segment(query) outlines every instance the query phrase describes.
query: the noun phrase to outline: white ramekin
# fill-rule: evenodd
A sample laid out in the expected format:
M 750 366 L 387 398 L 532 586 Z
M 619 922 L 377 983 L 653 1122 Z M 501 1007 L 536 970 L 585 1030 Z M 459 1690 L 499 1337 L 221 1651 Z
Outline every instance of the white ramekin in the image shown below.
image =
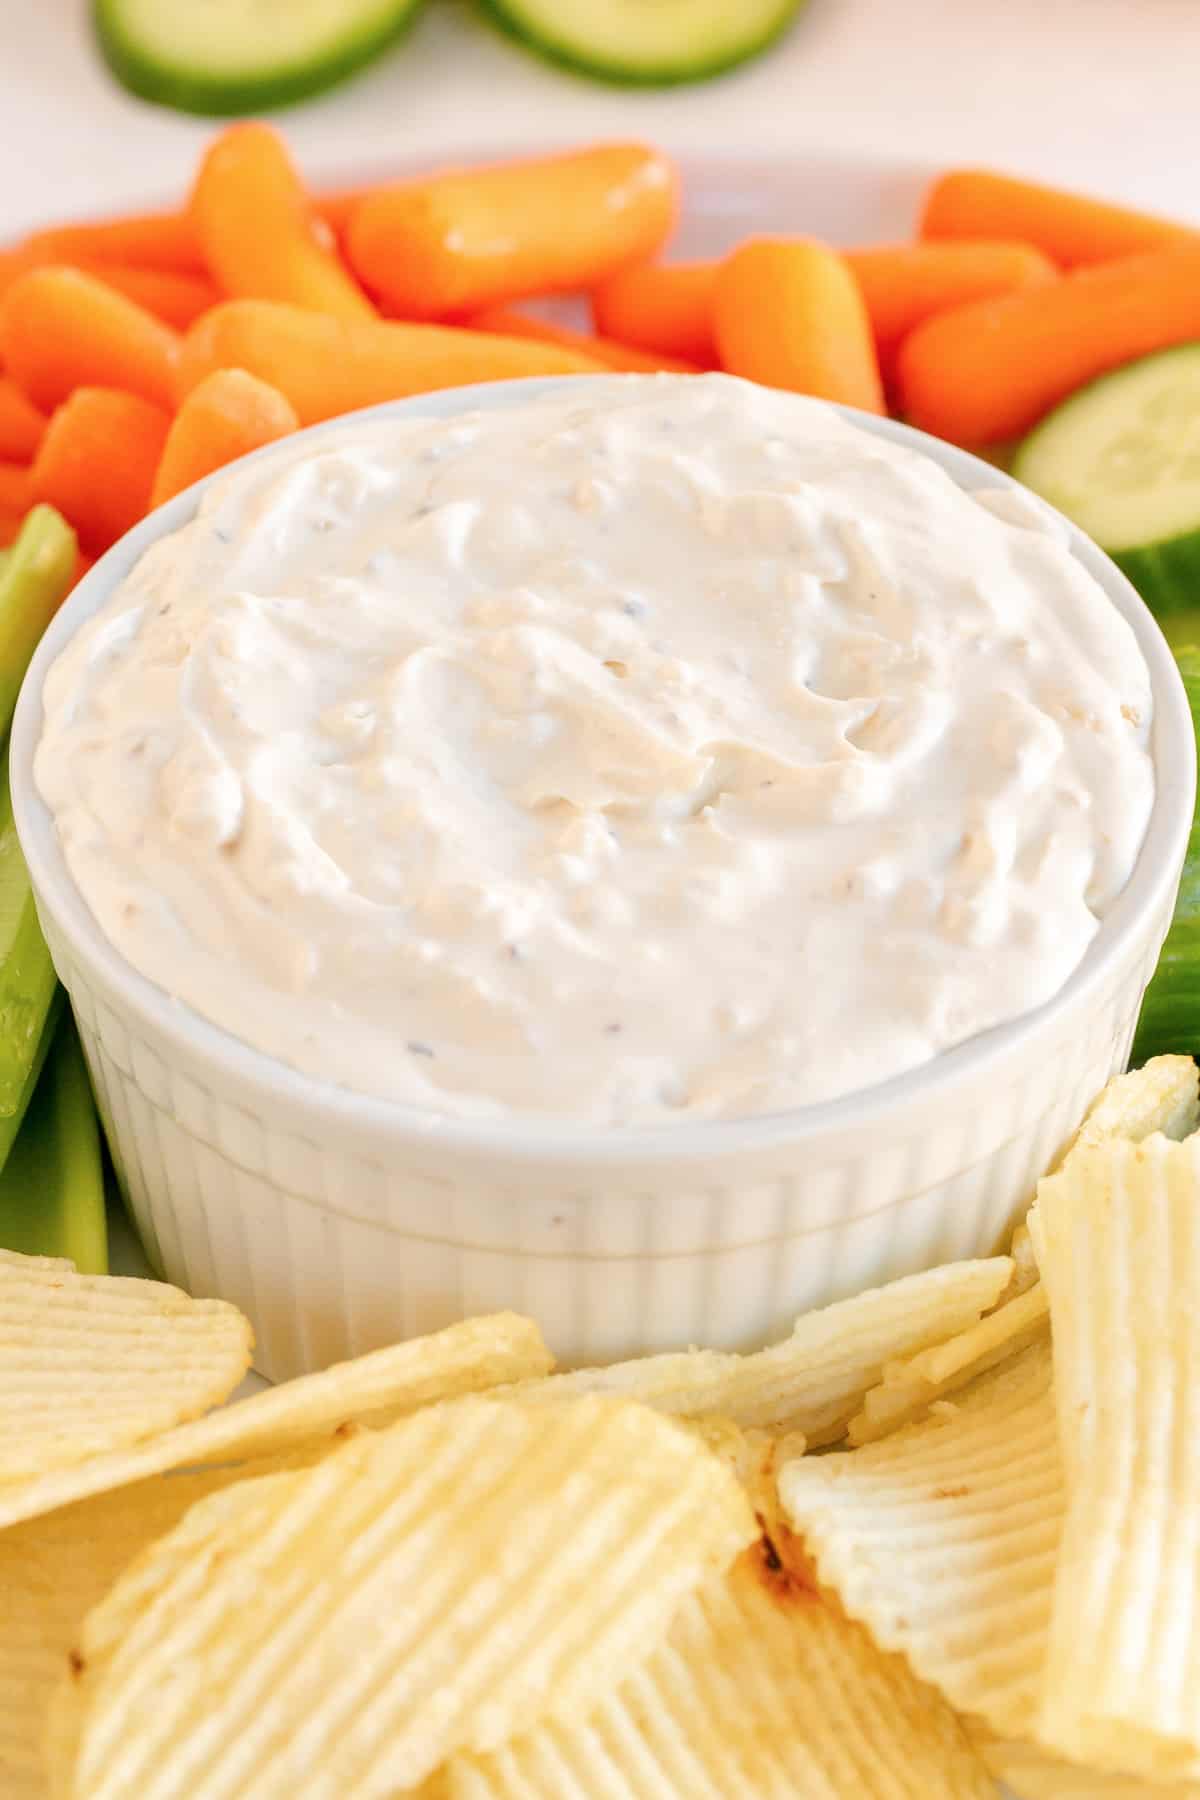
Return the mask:
M 106 940 L 69 874 L 32 774 L 46 672 L 75 630 L 101 606 L 148 546 L 193 516 L 200 487 L 156 512 L 101 559 L 51 625 L 25 681 L 12 734 L 11 776 L 17 825 L 53 960 L 74 1008 L 117 1169 L 150 1258 L 167 1277 L 193 1292 L 235 1300 L 254 1321 L 257 1369 L 276 1380 L 474 1314 L 510 1307 L 533 1315 L 564 1362 L 584 1362 L 691 1344 L 750 1348 L 785 1332 L 799 1311 L 937 1261 L 992 1251 L 1099 1087 L 1125 1063 L 1142 995 L 1171 916 L 1194 805 L 1195 749 L 1186 698 L 1170 650 L 1131 586 L 1100 551 L 1074 531 L 1072 548 L 1132 626 L 1153 678 L 1157 794 L 1147 837 L 1131 881 L 1103 923 L 1082 965 L 1052 1002 L 911 1074 L 835 1102 L 768 1116 L 615 1131 L 522 1120 L 481 1123 L 435 1119 L 309 1079 L 223 1033 L 133 970 Z M 514 405 L 551 384 L 524 381 L 426 396 L 374 412 L 437 415 Z M 994 468 L 898 424 L 859 416 L 866 429 L 921 448 L 967 489 L 1006 483 Z M 314 443 L 344 420 L 308 432 Z

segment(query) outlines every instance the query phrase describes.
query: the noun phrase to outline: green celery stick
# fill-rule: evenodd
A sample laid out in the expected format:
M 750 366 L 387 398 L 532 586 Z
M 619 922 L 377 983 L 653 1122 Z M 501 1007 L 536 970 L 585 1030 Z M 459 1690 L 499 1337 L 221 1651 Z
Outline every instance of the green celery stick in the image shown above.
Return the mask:
M 5 1149 L 6 1123 L 14 1134 L 30 1093 L 29 1081 L 57 987 L 56 975 L 38 921 L 31 885 L 16 833 L 9 784 L 7 747 L 0 763 L 0 1157 Z
M 1189 839 L 1174 916 L 1143 1002 L 1131 1055 L 1131 1067 L 1138 1067 L 1153 1056 L 1167 1052 L 1200 1055 L 1200 803 Z M 1200 737 L 1200 646 L 1179 646 L 1175 651 L 1197 731 Z
M 0 1165 L 11 1146 L 30 1096 L 40 1057 L 45 1055 L 45 1030 L 58 983 L 41 933 L 28 875 L 15 830 L 9 786 L 7 750 L 0 765 Z M 0 732 L 7 733 L 22 679 L 39 640 L 70 585 L 76 561 L 75 534 L 51 507 L 37 506 L 28 515 L 0 570 Z
M 31 1102 L 57 1028 L 62 1009 L 63 996 L 60 989 L 56 989 L 47 1012 L 45 1022 L 29 1065 L 18 1101 L 12 1111 L 0 1116 L 0 1179 L 4 1164 L 16 1140 L 28 1107 Z M 4 1238 L 0 1232 L 0 1243 Z
M 1158 620 L 1159 626 L 1172 649 L 1181 657 L 1185 653 L 1190 657 L 1194 656 L 1194 646 L 1200 643 L 1200 607 L 1194 607 L 1168 613 Z
M 0 1245 L 29 1255 L 67 1256 L 84 1273 L 106 1274 L 108 1264 L 103 1162 L 97 1117 L 84 1061 L 70 1013 L 65 1011 L 45 1035 L 54 1041 L 23 1122 L 0 1173 Z
M 75 534 L 57 512 L 47 505 L 38 505 L 27 514 L 17 539 L 0 565 L 0 732 L 8 732 L 22 679 L 42 635 L 69 588 L 76 565 L 77 547 Z

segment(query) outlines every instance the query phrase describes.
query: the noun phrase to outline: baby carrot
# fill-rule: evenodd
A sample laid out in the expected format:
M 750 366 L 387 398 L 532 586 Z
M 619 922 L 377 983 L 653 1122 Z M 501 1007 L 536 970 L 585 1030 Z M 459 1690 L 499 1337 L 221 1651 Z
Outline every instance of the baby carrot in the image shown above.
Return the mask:
M 185 330 L 204 312 L 219 301 L 220 295 L 211 281 L 204 277 L 115 263 L 82 261 L 75 265 L 125 296 L 176 330 Z
M 44 266 L 44 259 L 36 253 L 30 251 L 23 243 L 0 249 L 0 297 L 2 297 L 17 280 L 34 268 Z
M 219 135 L 203 159 L 192 194 L 189 210 L 211 274 L 226 295 L 266 298 L 309 307 L 337 318 L 373 318 L 375 311 L 337 255 L 329 228 L 318 218 L 279 134 L 265 124 L 250 122 L 233 125 Z
M 866 307 L 854 277 L 841 256 L 821 245 L 799 240 L 757 239 L 740 246 L 721 266 L 714 291 L 714 329 L 721 361 L 729 372 L 769 385 L 815 395 L 879 413 L 884 410 L 881 379 Z
M 150 504 L 156 507 L 200 479 L 241 456 L 298 429 L 299 419 L 284 395 L 241 368 L 218 369 L 200 381 L 183 402 L 170 427 L 154 481 Z
M 0 462 L 0 512 L 22 515 L 31 504 L 30 465 L 13 461 Z
M 920 231 L 922 238 L 1000 238 L 1030 243 L 1065 267 L 1111 260 L 1183 240 L 1196 241 L 1198 233 L 1163 218 L 1030 181 L 976 168 L 949 171 L 933 183 L 924 202 Z
M 0 510 L 0 549 L 8 549 L 16 540 L 19 535 L 23 524 L 24 514 Z
M 863 294 L 880 358 L 888 360 L 905 334 L 932 314 L 978 299 L 1009 292 L 1056 277 L 1057 268 L 1043 253 L 1029 245 L 997 241 L 965 241 L 874 247 L 842 252 Z
M 644 350 L 683 358 L 702 366 L 711 366 L 717 361 L 712 322 L 714 293 L 719 265 L 715 260 L 673 263 L 636 263 L 613 274 L 595 288 L 591 296 L 593 319 L 598 332 Z
M 1055 274 L 1054 264 L 1031 245 L 988 241 L 975 243 L 899 245 L 841 252 L 859 281 L 880 355 L 887 356 L 906 332 L 932 313 L 988 294 L 1005 292 Z M 675 264 L 638 264 L 617 273 L 592 293 L 592 309 L 597 331 L 638 347 L 684 357 L 704 367 L 716 359 L 712 320 L 718 262 L 695 262 Z
M 509 308 L 495 307 L 471 316 L 464 323 L 470 329 L 557 345 L 580 353 L 615 371 L 697 373 L 697 365 L 671 356 L 646 352 L 609 338 L 590 335 Z
M 205 277 L 94 259 L 55 257 L 20 245 L 6 251 L 0 251 L 0 297 L 23 275 L 34 269 L 53 266 L 78 268 L 131 299 L 167 324 L 183 330 L 220 298 L 215 286 Z
M 330 190 L 312 196 L 312 203 L 317 213 L 339 241 L 344 237 L 353 213 L 365 198 L 377 191 L 378 184 L 371 186 L 360 186 Z
M 184 274 L 204 274 L 204 257 L 192 222 L 187 212 L 158 212 L 123 216 L 100 221 L 74 222 L 32 233 L 25 245 L 44 260 L 72 263 L 102 260 Z
M 901 346 L 897 365 L 902 406 L 913 424 L 958 443 L 975 446 L 1022 434 L 1063 397 L 1105 371 L 1150 352 L 1200 337 L 1200 244 L 1195 242 L 1074 271 L 1055 281 L 939 314 L 913 331 Z
M 369 320 L 358 322 L 335 319 L 300 308 L 262 301 L 240 300 L 220 304 L 196 324 L 185 338 L 177 376 L 178 392 L 183 397 L 214 369 L 240 366 L 285 394 L 304 425 L 389 399 L 477 382 L 526 376 L 597 372 L 600 364 L 554 345 L 515 340 L 456 328 Z
M 12 285 L 0 306 L 0 354 L 9 373 L 35 404 L 49 411 L 82 384 L 125 389 L 158 404 L 171 405 L 173 372 L 179 341 L 177 335 L 149 312 L 89 274 L 69 268 L 49 267 L 30 271 Z
M 570 154 L 445 173 L 384 188 L 368 195 L 352 213 L 346 236 L 347 254 L 360 279 L 402 316 L 425 319 L 461 315 L 522 296 L 591 287 L 622 265 L 654 254 L 670 230 L 677 210 L 677 180 L 671 163 L 658 152 L 637 144 L 612 144 Z
M 21 389 L 11 377 L 0 374 L 0 458 L 19 461 L 31 459 L 38 447 L 47 424 L 46 418 L 28 399 Z
M 132 527 L 148 509 L 153 482 L 171 422 L 167 413 L 139 396 L 114 389 L 84 386 L 77 389 L 52 417 L 32 469 L 30 485 L 33 499 L 53 504 L 74 527 L 86 551 L 97 555 Z

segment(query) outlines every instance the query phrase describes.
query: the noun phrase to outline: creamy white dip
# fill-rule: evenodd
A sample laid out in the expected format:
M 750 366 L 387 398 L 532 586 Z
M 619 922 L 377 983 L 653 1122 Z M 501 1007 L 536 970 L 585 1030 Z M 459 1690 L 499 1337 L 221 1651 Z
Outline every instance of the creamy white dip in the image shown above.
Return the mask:
M 209 1019 L 288 1064 L 358 1091 L 459 1115 L 541 1114 L 612 1123 L 754 1113 L 831 1098 L 894 1075 L 1050 998 L 1074 970 L 1136 860 L 1152 804 L 1149 677 L 1131 631 L 1040 513 L 967 496 L 930 460 L 849 425 L 821 403 L 712 377 L 600 377 L 522 407 L 446 420 L 364 423 L 218 480 L 193 523 L 156 545 L 52 668 L 36 774 L 74 878 L 110 940 L 138 969 Z

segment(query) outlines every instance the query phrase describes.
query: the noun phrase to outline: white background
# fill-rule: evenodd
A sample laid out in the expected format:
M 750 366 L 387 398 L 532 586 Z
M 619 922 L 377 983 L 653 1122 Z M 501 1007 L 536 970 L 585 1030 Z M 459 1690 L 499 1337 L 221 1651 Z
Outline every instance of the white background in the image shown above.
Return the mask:
M 934 161 L 984 161 L 1034 172 L 1200 219 L 1200 0 L 812 0 L 788 40 L 761 62 L 712 84 L 666 92 L 628 92 L 591 84 L 531 59 L 478 20 L 464 0 L 433 0 L 411 36 L 375 67 L 338 91 L 278 116 L 309 170 L 330 175 L 386 165 L 388 156 L 524 142 L 564 142 L 601 134 L 642 133 L 678 147 L 854 150 Z M 102 69 L 88 36 L 86 0 L 0 0 L 0 232 L 181 190 L 209 124 L 165 113 L 121 95 Z

